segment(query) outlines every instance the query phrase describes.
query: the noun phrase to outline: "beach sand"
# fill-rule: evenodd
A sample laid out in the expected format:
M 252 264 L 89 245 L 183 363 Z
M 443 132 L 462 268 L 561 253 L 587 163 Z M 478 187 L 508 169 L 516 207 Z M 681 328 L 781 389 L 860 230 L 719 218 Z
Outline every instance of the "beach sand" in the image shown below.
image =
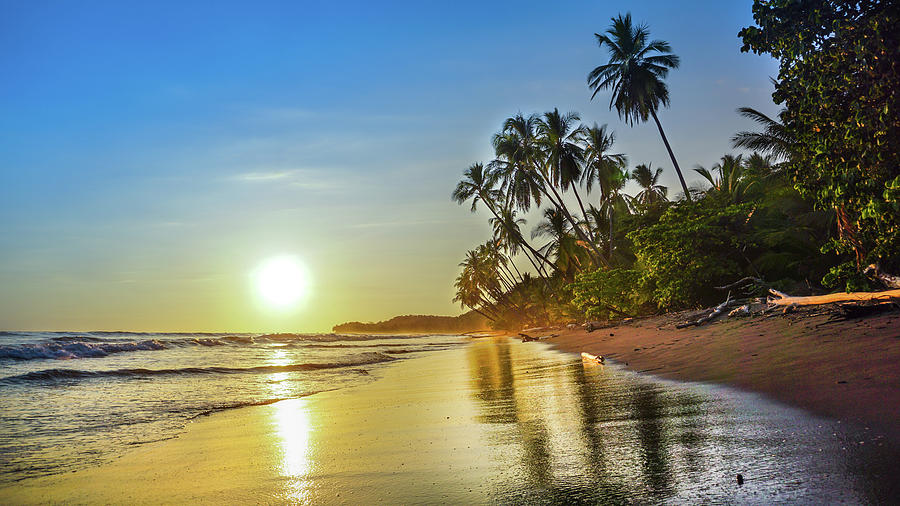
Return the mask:
M 546 341 L 561 350 L 604 355 L 637 371 L 672 379 L 711 382 L 738 387 L 743 390 L 762 393 L 772 398 L 820 415 L 873 428 L 895 441 L 900 441 L 900 312 L 893 311 L 874 316 L 843 321 L 829 321 L 830 316 L 814 308 L 786 315 L 724 319 L 703 326 L 676 329 L 675 324 L 685 321 L 684 315 L 670 315 L 642 319 L 589 333 L 581 330 L 559 332 L 560 336 Z

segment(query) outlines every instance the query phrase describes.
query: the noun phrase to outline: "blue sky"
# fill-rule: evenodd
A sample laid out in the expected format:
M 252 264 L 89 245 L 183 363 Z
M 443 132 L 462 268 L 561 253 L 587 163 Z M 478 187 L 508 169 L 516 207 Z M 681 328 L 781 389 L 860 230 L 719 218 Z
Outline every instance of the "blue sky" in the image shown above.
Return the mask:
M 465 251 L 488 237 L 487 217 L 450 203 L 449 194 L 467 164 L 491 159 L 489 139 L 506 117 L 518 112 L 579 111 L 584 122 L 608 123 L 631 162 L 664 167 L 663 182 L 675 192 L 677 181 L 654 125 L 626 126 L 609 110 L 607 93 L 591 102 L 584 76 L 607 57 L 595 44 L 593 33 L 607 28 L 611 16 L 627 11 L 650 26 L 652 36 L 668 40 L 683 62 L 668 78 L 673 105 L 659 115 L 682 169 L 711 164 L 730 150 L 729 137 L 753 126 L 733 112 L 745 104 L 773 114 L 769 77 L 778 73 L 774 60 L 740 52 L 739 29 L 752 23 L 749 2 L 508 2 L 398 3 L 266 2 L 240 3 L 16 2 L 0 2 L 0 172 L 0 327 L 22 329 L 255 330 L 326 330 L 340 321 L 381 319 L 408 313 L 454 314 L 452 282 Z M 285 253 L 301 256 L 313 274 L 314 288 L 306 306 L 278 314 L 257 305 L 248 275 L 264 258 Z

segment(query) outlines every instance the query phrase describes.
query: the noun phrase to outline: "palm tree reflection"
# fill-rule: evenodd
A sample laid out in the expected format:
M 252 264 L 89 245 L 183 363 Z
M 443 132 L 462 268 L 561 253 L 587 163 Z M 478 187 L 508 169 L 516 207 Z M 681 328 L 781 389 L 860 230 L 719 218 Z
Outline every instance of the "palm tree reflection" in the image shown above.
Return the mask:
M 703 465 L 701 452 L 690 448 L 703 442 L 703 400 L 684 392 L 668 390 L 654 383 L 624 377 L 623 373 L 610 373 L 601 366 L 578 363 L 565 354 L 549 360 L 545 350 L 539 350 L 532 345 L 520 346 L 507 339 L 480 342 L 468 348 L 472 390 L 478 421 L 495 426 L 489 443 L 502 449 L 498 454 L 506 468 L 519 469 L 528 486 L 517 487 L 529 496 L 521 499 L 618 502 L 637 497 L 660 498 L 673 495 L 682 464 L 689 471 Z

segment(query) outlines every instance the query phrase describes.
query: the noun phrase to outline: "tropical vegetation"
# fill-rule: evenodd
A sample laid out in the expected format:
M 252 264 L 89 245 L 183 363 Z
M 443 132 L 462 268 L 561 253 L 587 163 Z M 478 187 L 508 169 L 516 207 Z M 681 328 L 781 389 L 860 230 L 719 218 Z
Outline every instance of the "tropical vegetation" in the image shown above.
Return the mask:
M 863 273 L 870 262 L 895 271 L 900 267 L 900 121 L 897 115 L 899 16 L 874 2 L 756 0 L 753 13 L 759 26 L 743 29 L 744 49 L 769 53 L 783 61 L 774 99 L 785 106 L 776 119 L 748 106 L 737 110 L 759 128 L 734 134 L 732 148 L 741 152 L 725 154 L 710 166 L 695 166 L 696 185 L 688 188 L 656 113 L 671 100 L 663 78 L 680 63 L 667 41 L 651 39 L 648 27 L 633 24 L 630 14 L 617 16 L 603 35 L 595 34 L 600 47 L 608 49 L 608 61 L 587 74 L 592 98 L 607 89 L 620 118 L 629 124 L 654 118 L 683 191 L 673 197 L 661 181 L 664 169 L 645 162 L 630 165 L 626 155 L 615 151 L 615 133 L 606 125 L 584 124 L 576 112 L 518 113 L 504 120 L 492 140 L 494 159 L 469 165 L 451 196 L 455 202 L 488 211 L 493 235 L 465 255 L 457 281 L 455 301 L 489 319 L 496 328 L 513 328 L 557 322 L 623 318 L 718 303 L 724 296 L 713 288 L 747 276 L 763 278 L 776 287 L 797 293 L 875 285 Z M 831 75 L 828 82 L 814 71 L 818 65 Z M 827 18 L 834 31 L 816 29 Z M 815 105 L 815 101 L 833 105 L 831 110 Z M 843 62 L 840 55 L 850 55 L 854 62 Z

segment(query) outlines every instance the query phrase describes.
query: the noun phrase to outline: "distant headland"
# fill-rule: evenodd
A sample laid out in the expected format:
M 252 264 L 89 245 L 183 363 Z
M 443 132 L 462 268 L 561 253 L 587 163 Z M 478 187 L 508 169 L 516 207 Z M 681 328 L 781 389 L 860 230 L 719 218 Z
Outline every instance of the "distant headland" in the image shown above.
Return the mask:
M 333 332 L 376 333 L 424 333 L 443 332 L 460 333 L 489 329 L 487 319 L 473 311 L 457 316 L 411 315 L 397 316 L 385 321 L 375 322 L 346 322 L 333 326 Z

